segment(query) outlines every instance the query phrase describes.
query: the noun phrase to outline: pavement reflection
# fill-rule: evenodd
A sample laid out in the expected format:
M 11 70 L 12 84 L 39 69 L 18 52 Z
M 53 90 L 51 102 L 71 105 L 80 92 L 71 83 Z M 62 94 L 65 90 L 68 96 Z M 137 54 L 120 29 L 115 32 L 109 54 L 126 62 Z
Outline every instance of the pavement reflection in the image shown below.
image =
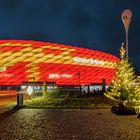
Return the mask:
M 41 140 L 98 140 L 126 140 L 124 139 L 131 140 L 140 140 L 140 122 L 136 115 L 126 116 L 117 116 L 111 113 L 112 112 L 108 109 L 53 109 L 55 110 L 49 109 L 22 109 L 18 110 L 13 110 L 4 114 L 4 119 L 1 119 L 0 124 L 0 139 L 5 140 Z

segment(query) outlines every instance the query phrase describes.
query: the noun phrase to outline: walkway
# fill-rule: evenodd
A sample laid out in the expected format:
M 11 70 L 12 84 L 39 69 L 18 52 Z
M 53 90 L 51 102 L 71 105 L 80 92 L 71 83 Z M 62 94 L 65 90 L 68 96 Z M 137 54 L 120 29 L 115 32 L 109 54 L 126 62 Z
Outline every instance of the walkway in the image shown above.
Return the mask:
M 18 111 L 10 111 L 6 113 L 0 114 L 0 140 L 140 140 L 140 119 L 137 119 L 137 115 L 129 116 L 117 116 L 111 113 L 109 109 L 103 109 L 81 110 L 73 110 L 69 109 L 65 110 L 57 110 L 37 109 L 22 109 Z

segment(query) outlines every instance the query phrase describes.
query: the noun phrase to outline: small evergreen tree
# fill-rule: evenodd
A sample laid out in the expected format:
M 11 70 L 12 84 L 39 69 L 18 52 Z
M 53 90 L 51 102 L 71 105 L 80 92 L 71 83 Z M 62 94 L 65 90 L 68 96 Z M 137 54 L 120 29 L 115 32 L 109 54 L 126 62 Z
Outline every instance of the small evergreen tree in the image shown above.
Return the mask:
M 120 60 L 119 62 L 115 64 L 116 73 L 112 81 L 110 86 L 110 90 L 106 95 L 119 101 L 119 103 L 124 104 L 122 105 L 131 104 L 136 101 L 135 100 L 139 98 L 140 99 L 138 95 L 139 95 L 140 91 L 140 86 L 134 84 L 137 83 L 137 78 L 136 76 L 133 68 L 126 57 L 125 52 L 125 50 L 123 46 L 125 44 L 122 44 L 122 46 L 120 50 Z

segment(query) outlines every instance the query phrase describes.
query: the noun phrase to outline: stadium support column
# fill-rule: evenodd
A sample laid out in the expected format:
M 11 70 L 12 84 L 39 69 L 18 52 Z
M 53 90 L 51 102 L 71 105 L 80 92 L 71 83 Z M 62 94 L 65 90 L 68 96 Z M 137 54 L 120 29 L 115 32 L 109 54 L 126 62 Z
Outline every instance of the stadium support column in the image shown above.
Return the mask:
M 105 92 L 106 90 L 106 80 L 104 79 L 102 79 L 102 91 Z
M 78 74 L 79 82 L 79 91 L 81 94 L 81 89 L 80 78 L 81 74 L 79 70 Z
M 33 78 L 33 83 L 34 81 L 33 86 L 33 95 L 34 95 L 36 91 L 35 90 L 35 84 L 36 86 L 35 81 L 36 80 L 34 76 Z
M 88 85 L 88 93 L 90 93 L 90 85 Z
M 47 88 L 46 81 L 44 81 L 43 84 L 43 96 L 46 96 L 47 90 L 46 92 Z

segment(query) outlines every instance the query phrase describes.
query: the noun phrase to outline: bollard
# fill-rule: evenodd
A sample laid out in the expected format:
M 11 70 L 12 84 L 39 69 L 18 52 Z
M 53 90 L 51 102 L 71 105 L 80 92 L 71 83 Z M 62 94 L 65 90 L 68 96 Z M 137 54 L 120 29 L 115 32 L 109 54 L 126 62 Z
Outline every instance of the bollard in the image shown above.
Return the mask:
M 18 95 L 17 93 L 17 107 L 20 108 L 23 106 L 23 94 L 19 93 Z

